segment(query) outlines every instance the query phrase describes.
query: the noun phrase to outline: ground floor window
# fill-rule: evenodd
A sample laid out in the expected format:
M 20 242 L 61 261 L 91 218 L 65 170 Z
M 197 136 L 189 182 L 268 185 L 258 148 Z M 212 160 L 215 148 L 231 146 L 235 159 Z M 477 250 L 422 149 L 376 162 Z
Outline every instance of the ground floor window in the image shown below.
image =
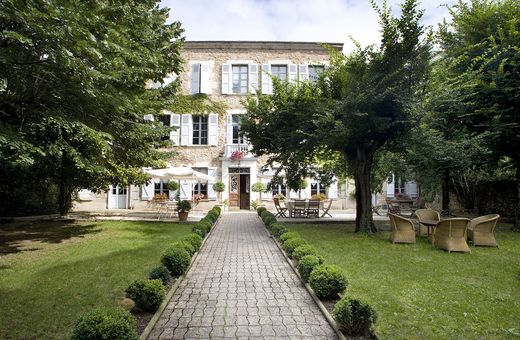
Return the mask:
M 157 196 L 163 194 L 168 194 L 167 184 L 168 183 L 162 180 L 159 180 L 159 182 L 154 182 L 154 196 Z
M 313 182 L 315 183 L 311 183 L 311 195 L 326 194 L 326 187 L 319 182 Z
M 192 197 L 194 197 L 197 195 L 203 199 L 207 198 L 208 196 L 208 184 L 207 180 L 202 182 L 198 182 L 194 183 L 192 193 Z M 204 174 L 208 174 L 208 168 L 195 168 L 194 166 L 193 170 L 200 172 Z
M 272 193 L 273 196 L 278 195 L 282 195 L 286 197 L 287 197 L 287 185 L 285 184 L 278 184 L 273 186 Z

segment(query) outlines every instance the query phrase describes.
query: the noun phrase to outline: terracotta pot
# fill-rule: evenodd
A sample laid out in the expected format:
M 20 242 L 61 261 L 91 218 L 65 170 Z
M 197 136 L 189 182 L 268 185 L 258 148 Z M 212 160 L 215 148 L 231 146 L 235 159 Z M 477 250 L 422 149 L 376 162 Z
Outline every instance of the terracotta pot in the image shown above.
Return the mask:
M 187 221 L 188 216 L 188 212 L 184 212 L 180 211 L 178 213 L 179 220 L 182 221 Z

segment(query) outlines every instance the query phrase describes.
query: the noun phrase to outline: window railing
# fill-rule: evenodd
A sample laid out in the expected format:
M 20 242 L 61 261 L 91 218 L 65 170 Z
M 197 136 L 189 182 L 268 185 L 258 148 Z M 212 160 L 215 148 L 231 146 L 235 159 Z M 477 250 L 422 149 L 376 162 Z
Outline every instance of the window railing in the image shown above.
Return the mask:
M 226 144 L 225 147 L 224 153 L 224 157 L 230 157 L 232 153 L 236 151 L 240 151 L 245 153 L 245 158 L 254 157 L 252 153 L 250 152 L 252 148 L 251 145 L 247 144 Z

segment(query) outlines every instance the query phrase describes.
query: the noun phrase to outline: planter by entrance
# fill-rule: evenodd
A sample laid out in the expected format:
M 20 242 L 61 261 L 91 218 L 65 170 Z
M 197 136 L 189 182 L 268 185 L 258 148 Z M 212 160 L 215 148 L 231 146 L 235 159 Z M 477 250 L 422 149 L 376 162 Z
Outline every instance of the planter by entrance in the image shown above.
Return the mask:
M 179 220 L 182 221 L 187 221 L 188 216 L 188 212 L 183 212 L 179 211 L 178 214 Z

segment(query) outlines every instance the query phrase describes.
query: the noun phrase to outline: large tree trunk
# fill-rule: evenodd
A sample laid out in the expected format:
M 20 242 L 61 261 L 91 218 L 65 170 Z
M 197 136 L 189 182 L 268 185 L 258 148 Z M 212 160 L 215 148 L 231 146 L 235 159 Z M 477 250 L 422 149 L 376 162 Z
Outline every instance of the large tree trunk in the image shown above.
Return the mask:
M 356 232 L 363 231 L 367 233 L 373 233 L 378 232 L 373 221 L 370 183 L 371 179 L 371 173 L 373 161 L 373 153 L 372 153 L 365 149 L 358 149 L 355 157 L 349 157 L 348 159 L 351 163 L 354 175 L 356 199 Z
M 516 168 L 516 179 L 517 195 L 517 199 L 515 213 L 515 224 L 514 229 L 518 231 L 520 231 L 520 164 L 517 163 Z
M 443 172 L 442 182 L 441 186 L 442 192 L 442 212 L 444 213 L 448 213 L 449 215 L 450 207 L 450 193 L 449 189 L 450 181 L 450 173 L 448 169 L 445 169 Z

